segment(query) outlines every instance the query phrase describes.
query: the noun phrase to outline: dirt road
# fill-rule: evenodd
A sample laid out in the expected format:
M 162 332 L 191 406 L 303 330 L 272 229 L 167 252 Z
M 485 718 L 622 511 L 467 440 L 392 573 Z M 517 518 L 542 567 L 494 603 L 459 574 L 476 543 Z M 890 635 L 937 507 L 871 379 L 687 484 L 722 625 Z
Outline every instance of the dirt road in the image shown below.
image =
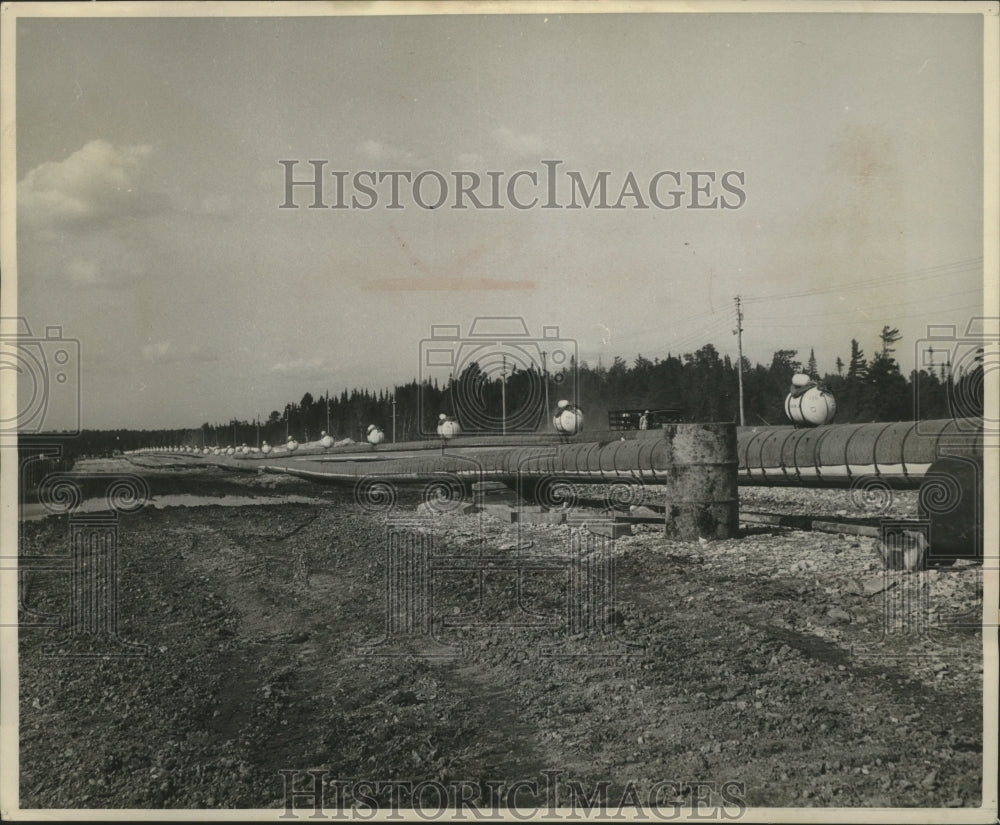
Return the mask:
M 65 638 L 65 629 L 24 627 L 20 635 L 21 807 L 284 808 L 287 771 L 321 770 L 331 788 L 361 780 L 495 783 L 535 780 L 539 791 L 523 785 L 515 801 L 540 799 L 555 776 L 559 804 L 604 782 L 612 811 L 629 792 L 688 802 L 704 782 L 738 806 L 976 806 L 980 804 L 982 729 L 981 567 L 968 563 L 919 573 L 883 575 L 872 539 L 785 530 L 754 530 L 727 542 L 668 542 L 653 525 L 607 544 L 576 527 L 505 523 L 484 514 L 443 515 L 414 526 L 415 502 L 402 500 L 389 516 L 361 510 L 345 492 L 284 479 L 200 475 L 203 488 L 309 495 L 317 503 L 142 510 L 119 521 L 119 627 L 122 638 L 146 647 L 144 655 L 104 660 L 43 654 L 43 645 Z M 430 634 L 386 582 L 390 535 L 424 535 L 417 543 L 434 562 Z M 835 492 L 763 491 L 744 495 L 744 506 L 812 512 L 843 507 Z M 66 516 L 23 525 L 22 555 L 66 554 Z M 54 572 L 27 572 L 25 600 L 36 610 L 58 612 L 66 606 L 65 578 Z M 154 495 L 192 483 L 166 472 L 148 476 Z M 587 611 L 579 611 L 579 581 L 591 588 Z M 387 805 L 390 791 L 372 794 Z

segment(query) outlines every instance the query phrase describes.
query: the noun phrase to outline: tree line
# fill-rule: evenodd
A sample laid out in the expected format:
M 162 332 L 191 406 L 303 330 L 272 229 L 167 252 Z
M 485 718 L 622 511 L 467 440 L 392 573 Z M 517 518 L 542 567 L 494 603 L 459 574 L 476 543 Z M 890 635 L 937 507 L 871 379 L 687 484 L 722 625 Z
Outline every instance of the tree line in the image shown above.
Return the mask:
M 415 380 L 386 389 L 353 388 L 330 396 L 305 393 L 298 402 L 289 402 L 262 420 L 232 419 L 189 429 L 86 431 L 71 437 L 52 436 L 34 437 L 25 443 L 55 441 L 63 444 L 64 455 L 110 454 L 146 446 L 211 446 L 281 444 L 290 436 L 301 442 L 318 440 L 324 430 L 335 439 L 364 440 L 369 423 L 382 427 L 388 442 L 434 437 L 440 412 L 457 417 L 464 430 L 489 432 L 552 431 L 551 416 L 558 400 L 565 399 L 582 406 L 590 432 L 608 428 L 607 412 L 622 409 L 673 409 L 685 421 L 739 421 L 737 365 L 709 342 L 695 352 L 650 359 L 639 353 L 630 364 L 618 355 L 610 365 L 571 361 L 564 369 L 543 371 L 535 365 L 527 369 L 511 368 L 505 376 L 485 371 L 476 361 L 465 365 L 445 382 Z M 785 424 L 784 401 L 794 374 L 803 372 L 826 385 L 836 398 L 838 423 L 927 419 L 983 415 L 983 374 L 982 349 L 971 363 L 956 369 L 947 362 L 914 370 L 904 377 L 894 356 L 899 331 L 886 325 L 879 335 L 880 346 L 870 360 L 856 340 L 851 340 L 849 361 L 836 358 L 834 371 L 819 374 L 813 350 L 804 363 L 798 350 L 778 349 L 766 365 L 743 359 L 744 414 L 747 425 Z
M 510 368 L 505 376 L 483 370 L 477 362 L 468 363 L 445 383 L 415 381 L 378 391 L 355 389 L 326 397 L 305 393 L 300 401 L 271 412 L 266 422 L 232 421 L 227 424 L 202 424 L 201 433 L 207 442 L 255 444 L 250 435 L 279 444 L 290 434 L 298 440 L 315 440 L 324 429 L 334 437 L 363 440 L 368 423 L 383 428 L 387 441 L 392 440 L 394 423 L 397 442 L 434 436 L 439 413 L 456 416 L 465 430 L 500 432 L 551 430 L 550 416 L 560 398 L 581 405 L 591 431 L 607 428 L 607 412 L 620 409 L 674 409 L 687 421 L 738 421 L 739 413 L 737 365 L 709 342 L 695 352 L 650 359 L 639 353 L 631 365 L 618 355 L 609 366 L 572 361 L 565 369 L 551 370 Z M 834 372 L 819 373 L 814 350 L 804 361 L 796 350 L 782 349 L 774 352 L 768 365 L 743 360 L 744 417 L 747 424 L 785 424 L 784 403 L 794 373 L 804 373 L 827 386 L 837 401 L 836 423 L 925 419 L 983 415 L 983 366 L 981 349 L 974 361 L 956 370 L 947 361 L 903 375 L 894 354 L 901 337 L 898 330 L 887 326 L 879 333 L 879 348 L 869 360 L 857 340 L 851 340 L 849 361 L 836 358 Z

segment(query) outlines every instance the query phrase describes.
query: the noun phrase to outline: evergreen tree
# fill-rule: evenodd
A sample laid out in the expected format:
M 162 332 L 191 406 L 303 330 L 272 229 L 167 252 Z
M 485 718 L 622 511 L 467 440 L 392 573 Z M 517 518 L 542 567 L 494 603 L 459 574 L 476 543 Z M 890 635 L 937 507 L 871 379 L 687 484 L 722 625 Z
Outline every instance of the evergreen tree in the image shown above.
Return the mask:
M 897 328 L 891 328 L 886 324 L 882 329 L 879 336 L 882 343 L 882 355 L 886 357 L 891 356 L 896 350 L 890 346 L 901 339 L 901 335 Z
M 879 353 L 874 358 L 867 372 L 863 384 L 865 390 L 858 413 L 861 420 L 880 421 L 895 421 L 907 419 L 911 411 L 910 396 L 906 380 L 900 373 L 898 366 L 891 356 Z
M 852 339 L 851 344 L 851 353 L 847 376 L 848 380 L 852 379 L 863 378 L 867 371 L 867 363 L 865 359 L 864 353 L 861 349 L 856 339 Z

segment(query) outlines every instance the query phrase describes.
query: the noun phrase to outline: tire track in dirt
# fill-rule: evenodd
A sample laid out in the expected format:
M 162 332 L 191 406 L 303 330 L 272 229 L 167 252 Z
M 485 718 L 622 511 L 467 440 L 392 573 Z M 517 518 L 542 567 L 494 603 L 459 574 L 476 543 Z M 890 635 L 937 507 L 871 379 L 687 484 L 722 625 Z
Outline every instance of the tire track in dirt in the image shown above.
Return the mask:
M 383 726 L 400 733 L 418 725 L 432 740 L 413 768 L 415 782 L 456 771 L 456 778 L 507 781 L 535 778 L 551 762 L 535 740 L 536 729 L 525 717 L 514 695 L 494 669 L 472 656 L 430 664 L 413 657 L 357 656 L 356 645 L 367 636 L 376 636 L 383 618 L 381 556 L 366 546 L 339 547 L 333 558 L 298 558 L 295 544 L 312 545 L 330 533 L 353 535 L 359 529 L 378 535 L 381 526 L 352 514 L 316 513 L 291 527 L 274 525 L 265 533 L 255 526 L 194 533 L 195 545 L 207 551 L 186 554 L 193 570 L 207 577 L 239 616 L 236 641 L 244 650 L 234 652 L 226 676 L 226 689 L 233 692 L 232 706 L 257 702 L 279 672 L 285 708 L 276 723 L 254 718 L 258 743 L 267 743 L 267 770 L 313 769 L 328 763 L 342 781 L 368 778 L 363 772 L 381 741 Z M 410 688 L 420 678 L 434 686 L 416 696 Z M 364 672 L 368 682 L 359 689 L 351 687 Z M 325 727 L 327 732 L 303 733 Z
M 855 658 L 842 645 L 863 627 L 843 623 L 836 638 L 802 620 L 824 620 L 823 588 L 781 572 L 814 547 L 803 536 L 774 540 L 773 557 L 739 559 L 740 549 L 654 542 L 620 543 L 615 624 L 622 639 L 647 645 L 644 654 L 611 663 L 521 657 L 554 640 L 552 629 L 485 627 L 441 638 L 468 643 L 460 660 L 359 656 L 357 646 L 380 636 L 385 626 L 384 525 L 343 502 L 326 505 L 287 505 L 137 513 L 122 534 L 125 635 L 151 644 L 154 654 L 127 670 L 116 665 L 70 683 L 38 656 L 24 669 L 37 692 L 21 701 L 31 736 L 30 787 L 41 802 L 86 800 L 106 763 L 108 784 L 95 799 L 172 807 L 283 805 L 280 769 L 323 770 L 336 779 L 537 780 L 542 769 L 562 769 L 591 788 L 598 779 L 649 784 L 657 780 L 745 780 L 751 804 L 938 805 L 955 797 L 975 805 L 980 732 L 976 689 L 960 696 L 956 686 L 979 687 L 967 668 L 939 681 L 915 676 L 909 664 Z M 129 698 L 129 715 L 110 731 L 99 712 L 88 739 L 103 761 L 84 769 L 64 753 L 89 717 L 73 718 L 112 689 L 106 701 Z M 566 531 L 488 524 L 490 549 L 501 556 L 527 535 L 544 554 L 567 555 Z M 564 579 L 554 575 L 531 577 L 532 605 L 553 614 L 565 608 Z M 479 535 L 476 521 L 457 519 L 444 523 L 451 552 L 462 552 Z M 511 606 L 512 578 L 498 576 L 482 607 L 492 618 Z M 463 609 L 471 597 L 458 575 L 454 603 Z M 869 618 L 874 608 L 860 600 L 851 612 Z M 29 532 L 41 543 L 51 531 L 40 525 Z M 41 790 L 46 772 L 66 779 Z M 974 650 L 976 638 L 966 635 L 960 651 Z M 742 567 L 718 563 L 716 551 Z

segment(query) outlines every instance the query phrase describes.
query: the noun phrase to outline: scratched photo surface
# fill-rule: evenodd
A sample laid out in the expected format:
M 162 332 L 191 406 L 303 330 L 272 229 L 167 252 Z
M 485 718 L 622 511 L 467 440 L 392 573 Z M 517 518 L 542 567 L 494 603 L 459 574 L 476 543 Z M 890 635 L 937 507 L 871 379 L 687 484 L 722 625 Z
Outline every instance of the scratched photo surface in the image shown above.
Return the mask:
M 982 557 L 995 427 L 986 385 L 995 378 L 998 307 L 984 302 L 984 196 L 994 197 L 985 159 L 984 32 L 997 15 L 973 4 L 949 13 L 615 13 L 540 5 L 512 13 L 278 14 L 241 4 L 178 16 L 105 16 L 85 5 L 5 14 L 5 131 L 6 222 L 4 332 L 4 387 L 17 386 L 16 458 L 3 464 L 20 489 L 4 533 L 16 541 L 19 575 L 5 562 L 6 618 L 16 623 L 17 697 L 8 702 L 3 808 L 15 814 L 37 809 L 263 811 L 290 817 L 386 816 L 420 807 L 427 818 L 481 815 L 628 818 L 800 818 L 818 810 L 845 822 L 882 807 L 904 822 L 926 809 L 955 821 L 992 821 L 996 808 L 994 711 L 983 712 L 997 674 L 982 606 L 995 590 L 995 559 Z

